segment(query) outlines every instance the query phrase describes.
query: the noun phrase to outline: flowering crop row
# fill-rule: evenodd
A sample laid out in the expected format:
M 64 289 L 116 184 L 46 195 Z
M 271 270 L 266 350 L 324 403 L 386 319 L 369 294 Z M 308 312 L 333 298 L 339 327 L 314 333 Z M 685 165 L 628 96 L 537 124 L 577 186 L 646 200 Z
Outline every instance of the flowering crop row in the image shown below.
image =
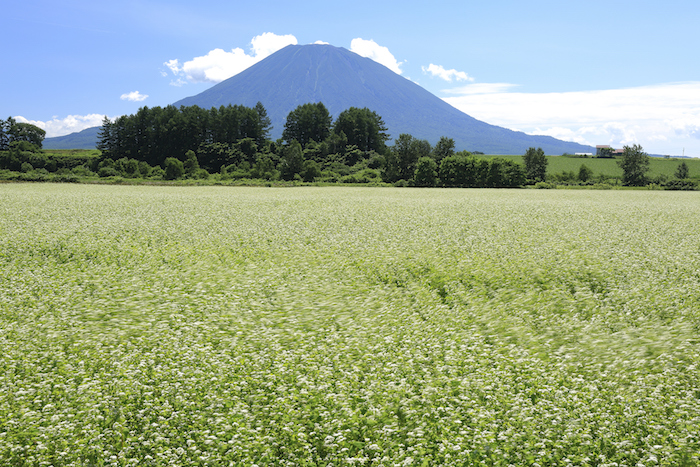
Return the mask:
M 700 236 L 700 204 L 695 193 L 328 188 L 198 188 L 50 185 L 0 185 L 0 464 L 61 466 L 192 465 L 587 465 L 606 466 L 693 465 L 700 463 Z

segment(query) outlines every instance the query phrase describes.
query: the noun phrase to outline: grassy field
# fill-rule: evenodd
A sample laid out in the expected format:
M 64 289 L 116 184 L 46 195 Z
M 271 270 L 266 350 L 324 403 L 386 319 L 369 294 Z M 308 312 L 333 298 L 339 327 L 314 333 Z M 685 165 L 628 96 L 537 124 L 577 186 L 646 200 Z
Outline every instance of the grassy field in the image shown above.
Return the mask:
M 617 163 L 617 159 L 595 158 L 580 158 L 556 156 L 547 156 L 548 163 L 547 170 L 548 174 L 558 174 L 564 172 L 571 172 L 578 173 L 580 166 L 584 164 L 593 171 L 594 176 L 603 175 L 610 177 L 622 177 L 623 172 Z M 652 178 L 664 175 L 672 180 L 677 169 L 681 162 L 685 162 L 689 169 L 689 174 L 691 178 L 700 178 L 700 159 L 667 159 L 654 157 L 650 159 L 650 166 L 647 175 Z M 522 164 L 522 156 L 484 156 L 487 157 L 501 157 L 513 160 Z
M 698 193 L 639 191 L 466 190 L 329 187 L 269 188 L 109 186 L 44 184 L 0 184 L 0 465 L 110 465 L 382 465 L 587 465 L 591 466 L 688 465 L 700 464 L 700 238 Z

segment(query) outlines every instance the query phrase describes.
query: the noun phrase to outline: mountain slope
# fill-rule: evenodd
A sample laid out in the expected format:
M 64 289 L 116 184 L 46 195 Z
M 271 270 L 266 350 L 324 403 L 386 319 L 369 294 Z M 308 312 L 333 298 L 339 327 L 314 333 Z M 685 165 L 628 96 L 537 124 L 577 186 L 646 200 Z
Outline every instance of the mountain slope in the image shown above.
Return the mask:
M 281 137 L 287 115 L 299 105 L 312 102 L 323 102 L 333 117 L 350 107 L 366 107 L 378 113 L 386 123 L 390 135 L 395 138 L 404 132 L 435 144 L 443 135 L 454 139 L 458 150 L 480 151 L 489 154 L 523 154 L 530 147 L 542 147 L 547 155 L 580 152 L 595 152 L 592 147 L 559 140 L 546 136 L 534 136 L 488 124 L 463 113 L 416 84 L 398 75 L 382 65 L 342 48 L 315 44 L 287 46 L 251 67 L 199 94 L 174 102 L 175 107 L 193 105 L 208 108 L 231 104 L 251 107 L 262 101 L 273 124 L 272 139 Z M 56 138 L 47 138 L 44 143 L 45 148 L 95 148 L 98 128 L 91 128 L 78 133 Z
M 45 138 L 42 147 L 45 149 L 95 149 L 98 138 L 97 137 L 100 127 L 91 127 L 82 131 L 59 137 Z
M 272 137 L 276 138 L 281 135 L 287 114 L 299 105 L 311 102 L 323 102 L 333 117 L 349 107 L 368 107 L 382 116 L 393 138 L 404 132 L 434 143 L 443 135 L 455 139 L 457 148 L 494 154 L 523 154 L 530 146 L 542 147 L 547 154 L 560 154 L 564 152 L 593 152 L 591 147 L 562 141 L 546 136 L 533 136 L 484 123 L 456 109 L 416 84 L 398 75 L 382 65 L 342 48 L 325 45 L 289 45 L 255 65 L 199 94 L 177 101 L 174 106 L 197 105 L 204 108 L 232 104 L 253 106 L 259 101 L 263 103 L 273 124 Z

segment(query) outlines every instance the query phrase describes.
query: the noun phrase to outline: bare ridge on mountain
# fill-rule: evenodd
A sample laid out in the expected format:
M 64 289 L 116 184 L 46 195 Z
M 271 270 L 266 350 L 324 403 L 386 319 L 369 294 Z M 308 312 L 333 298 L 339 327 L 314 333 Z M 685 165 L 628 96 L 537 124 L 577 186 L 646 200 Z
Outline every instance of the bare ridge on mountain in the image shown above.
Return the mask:
M 307 103 L 322 102 L 334 118 L 342 111 L 352 107 L 366 107 L 378 113 L 386 124 L 390 135 L 395 138 L 404 132 L 435 144 L 443 135 L 454 139 L 458 150 L 480 151 L 489 154 L 522 154 L 530 147 L 542 147 L 547 154 L 561 154 L 565 152 L 593 152 L 591 147 L 559 140 L 546 136 L 533 136 L 484 123 L 458 110 L 413 82 L 400 76 L 379 63 L 339 47 L 315 44 L 287 46 L 249 68 L 201 93 L 174 103 L 176 107 L 194 105 L 206 108 L 232 104 L 253 107 L 259 101 L 264 105 L 273 125 L 271 136 L 278 139 L 281 135 L 287 115 L 298 106 Z

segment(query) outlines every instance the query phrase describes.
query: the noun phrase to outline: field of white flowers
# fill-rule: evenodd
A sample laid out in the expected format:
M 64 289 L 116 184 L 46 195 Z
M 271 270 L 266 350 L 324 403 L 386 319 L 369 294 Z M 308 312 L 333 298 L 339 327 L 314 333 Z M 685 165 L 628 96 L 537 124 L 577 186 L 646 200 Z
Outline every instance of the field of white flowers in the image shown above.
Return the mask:
M 700 461 L 700 203 L 697 193 L 634 191 L 468 190 L 369 188 L 275 188 L 175 187 L 0 184 L 0 465 L 24 466 L 275 465 L 433 466 L 438 465 L 571 465 L 610 466 L 697 465 Z

